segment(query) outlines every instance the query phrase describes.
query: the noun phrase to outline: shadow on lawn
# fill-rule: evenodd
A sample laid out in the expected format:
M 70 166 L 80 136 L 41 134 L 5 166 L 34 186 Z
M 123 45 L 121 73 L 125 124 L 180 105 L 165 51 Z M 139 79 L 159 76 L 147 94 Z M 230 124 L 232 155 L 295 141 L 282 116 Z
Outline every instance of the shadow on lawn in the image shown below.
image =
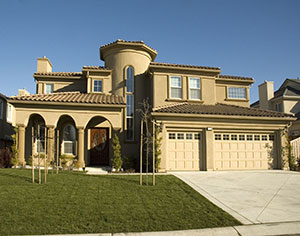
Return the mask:
M 20 180 L 31 183 L 32 181 L 31 177 L 26 176 L 22 175 L 10 174 L 11 173 L 0 172 L 0 176 L 8 177 L 13 178 L 19 180 Z

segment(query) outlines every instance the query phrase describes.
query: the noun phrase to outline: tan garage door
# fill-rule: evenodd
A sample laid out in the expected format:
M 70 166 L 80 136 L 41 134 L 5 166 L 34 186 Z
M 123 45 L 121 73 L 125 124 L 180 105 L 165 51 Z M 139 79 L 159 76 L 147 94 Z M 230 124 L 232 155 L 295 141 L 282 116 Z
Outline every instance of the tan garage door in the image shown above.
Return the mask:
M 201 137 L 200 133 L 186 132 L 176 133 L 178 132 L 169 132 L 168 135 L 168 170 L 200 170 L 200 143 Z
M 274 134 L 233 134 L 215 133 L 214 142 L 214 150 L 215 154 L 214 156 L 215 170 L 228 170 L 251 169 L 273 169 L 274 147 Z

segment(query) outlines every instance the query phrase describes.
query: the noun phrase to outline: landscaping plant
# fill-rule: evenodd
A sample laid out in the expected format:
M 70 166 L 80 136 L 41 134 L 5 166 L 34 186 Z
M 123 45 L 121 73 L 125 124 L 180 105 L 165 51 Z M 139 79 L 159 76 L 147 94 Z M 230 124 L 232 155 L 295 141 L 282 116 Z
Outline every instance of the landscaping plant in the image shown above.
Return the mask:
M 118 135 L 115 133 L 112 140 L 113 155 L 112 162 L 112 168 L 116 170 L 117 172 L 120 171 L 120 170 L 122 166 L 121 148 L 121 147 Z

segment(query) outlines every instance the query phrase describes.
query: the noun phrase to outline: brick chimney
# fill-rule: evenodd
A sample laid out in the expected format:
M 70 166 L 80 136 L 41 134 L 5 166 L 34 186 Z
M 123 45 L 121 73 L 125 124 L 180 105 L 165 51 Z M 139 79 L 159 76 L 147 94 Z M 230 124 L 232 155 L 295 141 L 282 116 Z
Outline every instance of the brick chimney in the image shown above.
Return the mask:
M 264 81 L 264 83 L 259 85 L 259 108 L 262 109 L 266 109 L 271 110 L 270 102 L 269 102 L 274 96 L 274 82 L 272 81 Z
M 37 72 L 44 72 L 42 73 L 52 72 L 52 65 L 48 58 L 44 56 L 43 58 L 37 58 Z

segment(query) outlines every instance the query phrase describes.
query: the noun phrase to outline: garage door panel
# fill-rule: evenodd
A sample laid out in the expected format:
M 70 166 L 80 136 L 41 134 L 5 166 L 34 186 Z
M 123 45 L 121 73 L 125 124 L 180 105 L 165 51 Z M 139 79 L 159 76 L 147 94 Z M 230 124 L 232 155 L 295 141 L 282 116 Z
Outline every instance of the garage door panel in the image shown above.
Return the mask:
M 265 138 L 270 136 L 267 134 L 238 134 L 229 134 L 216 133 L 217 137 L 214 141 L 214 159 L 215 169 L 220 170 L 227 170 L 250 169 L 269 169 L 272 167 L 273 159 L 275 151 L 274 146 L 273 140 L 269 140 Z
M 169 133 L 168 136 L 169 137 L 168 142 L 168 170 L 200 170 L 200 143 L 201 137 L 199 133 L 186 133 L 183 132 L 179 133 Z

